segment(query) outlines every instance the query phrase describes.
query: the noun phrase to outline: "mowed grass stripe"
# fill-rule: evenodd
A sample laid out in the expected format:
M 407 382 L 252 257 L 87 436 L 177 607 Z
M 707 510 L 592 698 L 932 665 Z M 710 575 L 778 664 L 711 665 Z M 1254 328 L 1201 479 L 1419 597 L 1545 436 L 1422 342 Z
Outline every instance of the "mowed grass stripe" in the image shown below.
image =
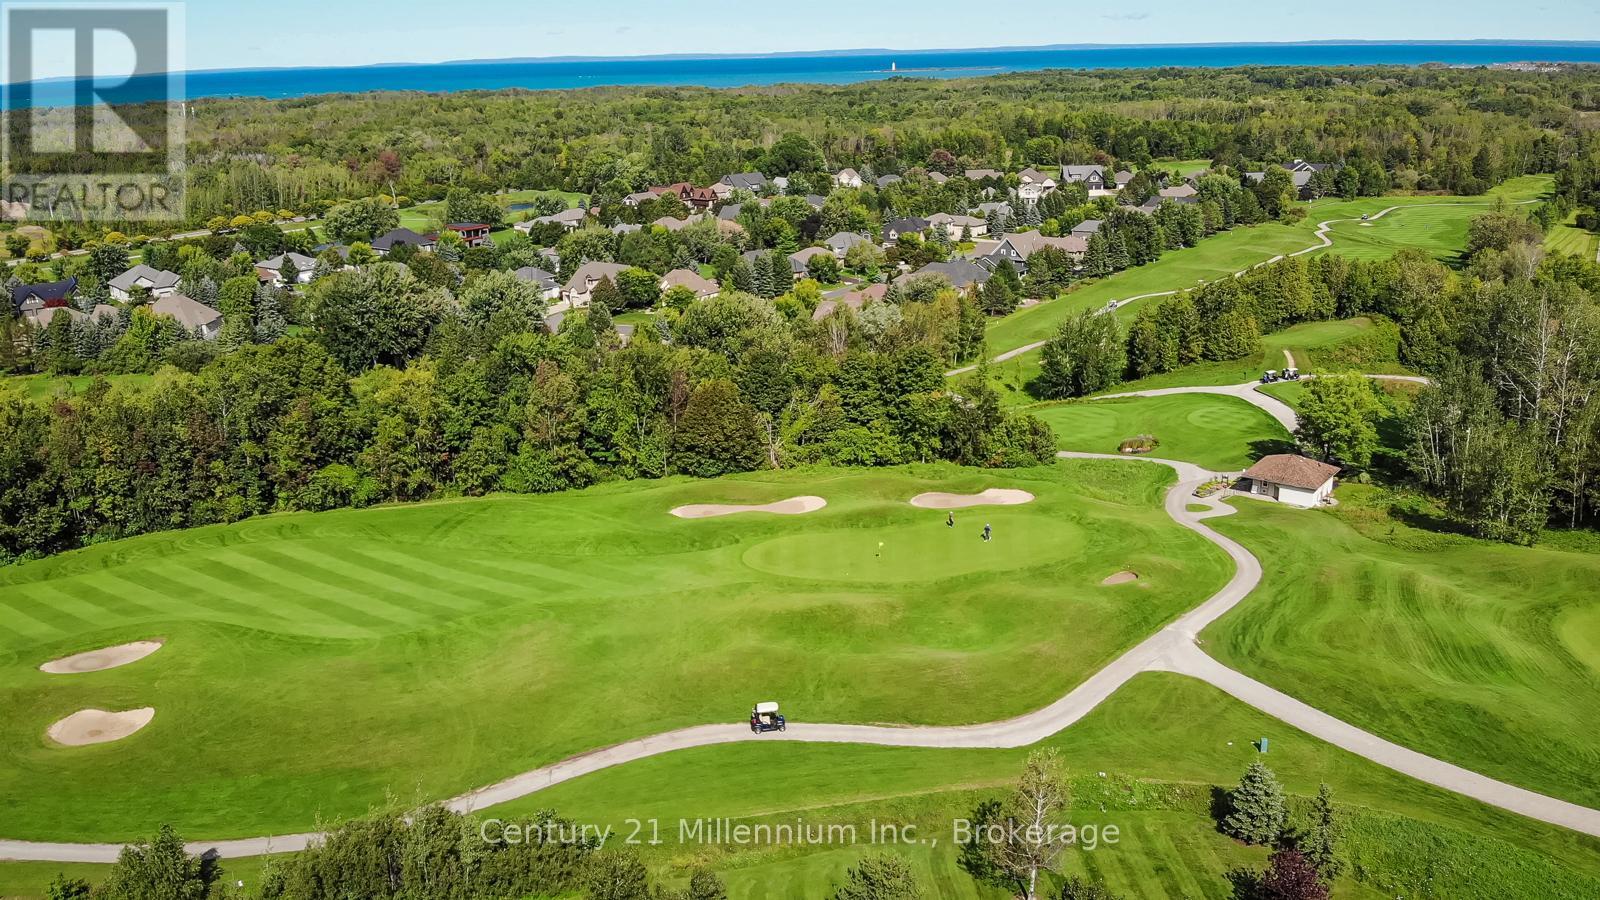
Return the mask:
M 1196 895 L 1202 895 L 1213 900 L 1229 900 L 1232 891 L 1227 891 L 1218 879 L 1203 879 L 1198 873 L 1220 871 L 1224 868 L 1218 856 L 1203 845 L 1203 841 L 1185 834 L 1184 839 L 1171 841 L 1175 856 L 1182 862 L 1185 872 L 1190 873 L 1190 880 L 1195 885 Z
M 161 561 L 146 566 L 139 572 L 139 577 L 171 595 L 186 598 L 195 605 L 222 614 L 230 620 L 247 623 L 254 622 L 256 626 L 295 631 L 300 624 L 294 618 L 253 592 L 217 578 L 188 564 L 174 561 Z M 261 602 L 251 603 L 233 599 L 240 595 L 251 596 Z
M 27 592 L 39 602 L 41 608 L 83 622 L 82 626 L 72 629 L 76 631 L 93 631 L 97 629 L 113 627 L 143 616 L 139 609 L 113 595 L 107 595 L 102 598 L 104 605 L 85 598 L 80 591 L 69 591 L 54 583 L 44 583 L 29 588 Z
M 175 619 L 191 619 L 198 610 L 214 609 L 197 600 L 186 601 L 178 599 L 172 595 L 151 589 L 142 582 L 114 572 L 93 576 L 114 583 L 123 590 L 137 594 L 153 605 L 161 605 Z M 308 625 L 313 625 L 320 636 L 335 631 L 339 636 L 368 637 L 370 630 L 324 614 L 313 598 L 298 597 L 286 591 L 283 597 L 285 603 L 295 606 L 299 617 Z M 247 611 L 239 613 L 225 612 L 215 617 L 219 621 L 251 628 L 260 628 L 265 624 L 260 610 L 254 607 L 241 607 Z
M 382 557 L 372 548 L 346 548 L 343 552 L 350 561 L 370 571 L 379 571 L 394 579 L 409 579 L 411 583 L 460 600 L 460 608 L 467 610 L 481 609 L 491 604 L 485 598 L 491 596 L 511 603 L 526 599 L 525 593 L 509 591 L 500 586 L 465 589 L 467 578 L 459 577 L 459 573 L 451 573 L 451 578 L 433 574 L 416 564 L 417 558 L 395 554 L 391 557 Z
M 310 545 L 292 542 L 275 545 L 269 550 L 252 548 L 246 558 L 264 565 L 279 565 L 281 560 L 291 561 L 289 567 L 298 572 L 303 570 L 318 583 L 341 591 L 346 598 L 387 617 L 397 624 L 410 627 L 459 617 L 462 611 L 451 604 L 442 603 L 408 583 L 385 576 L 380 580 L 397 583 L 387 587 L 377 584 L 377 573 L 360 566 L 353 567 L 346 559 L 329 555 Z
M 622 592 L 624 586 L 608 583 L 584 584 L 581 580 L 549 578 L 529 572 L 518 575 L 512 568 L 499 561 L 491 562 L 457 557 L 451 559 L 448 565 L 429 560 L 428 564 L 435 567 L 441 573 L 469 574 L 489 579 L 522 592 L 523 596 L 543 594 L 552 596 L 556 595 L 610 593 Z
M 1163 896 L 1172 897 L 1191 896 L 1197 885 L 1193 885 L 1183 874 L 1172 866 L 1171 862 L 1176 854 L 1175 844 L 1169 833 L 1158 833 L 1151 829 L 1149 821 L 1141 817 L 1133 822 L 1130 830 L 1136 834 L 1151 876 L 1160 882 Z
M 323 567 L 335 571 L 351 566 L 359 571 L 361 579 L 387 586 L 387 591 L 412 598 L 415 602 L 435 607 L 439 618 L 453 618 L 460 613 L 470 613 L 481 609 L 485 605 L 471 595 L 458 593 L 452 585 L 441 583 L 436 579 L 428 579 L 434 584 L 424 585 L 417 580 L 396 573 L 395 567 L 366 556 L 358 551 L 342 548 L 337 558 L 315 547 L 303 545 L 284 545 L 296 555 L 318 560 Z
M 210 565 L 222 575 L 227 583 L 250 598 L 255 608 L 286 616 L 293 613 L 298 623 L 301 611 L 313 611 L 336 627 L 356 629 L 359 636 L 368 637 L 389 629 L 392 623 L 387 619 L 377 617 L 361 608 L 342 603 L 321 591 L 303 592 L 279 579 L 284 573 L 270 567 L 266 575 L 259 574 L 251 568 L 244 568 L 224 561 L 224 557 L 248 563 L 247 558 L 235 556 L 230 550 L 209 557 Z
M 34 585 L 19 594 L 26 602 L 27 615 L 36 621 L 57 631 L 72 633 L 88 630 L 97 630 L 103 627 L 106 614 L 97 615 L 91 610 L 83 615 L 79 615 L 59 604 L 52 602 L 51 596 L 58 593 L 42 585 Z
M 233 551 L 224 555 L 236 564 L 235 571 L 260 579 L 276 590 L 291 589 L 303 595 L 348 609 L 366 617 L 374 631 L 392 630 L 397 626 L 405 628 L 418 626 L 430 620 L 428 616 L 389 602 L 351 576 L 325 568 L 295 553 L 280 551 L 274 546 L 261 546 L 248 547 L 249 553 Z
M 147 597 L 120 590 L 108 590 L 90 578 L 81 576 L 58 583 L 47 582 L 40 586 L 49 587 L 64 596 L 71 596 L 99 608 L 115 612 L 119 617 L 132 620 L 167 617 L 172 615 L 168 604 L 149 601 Z
M 448 580 L 502 596 L 525 600 L 529 593 L 529 584 L 474 571 L 463 564 L 464 560 L 454 558 L 448 566 L 423 556 L 407 554 L 387 548 L 374 546 L 367 548 L 365 552 L 368 557 L 384 563 L 406 568 L 411 571 L 439 580 Z M 539 585 L 563 589 L 567 587 L 550 582 Z
M 0 601 L 0 621 L 8 630 L 31 639 L 48 639 L 60 636 L 63 632 L 51 625 L 24 613 L 13 600 Z

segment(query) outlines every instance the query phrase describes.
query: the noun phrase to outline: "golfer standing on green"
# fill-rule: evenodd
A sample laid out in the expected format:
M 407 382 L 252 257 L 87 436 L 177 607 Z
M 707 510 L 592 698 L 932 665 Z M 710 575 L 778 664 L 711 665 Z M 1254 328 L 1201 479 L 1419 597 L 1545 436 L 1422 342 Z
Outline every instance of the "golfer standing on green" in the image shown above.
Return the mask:
M 954 522 L 953 511 L 947 513 L 947 527 L 953 528 Z
M 990 542 L 992 535 L 992 526 L 989 524 L 985 524 L 983 531 L 983 540 L 986 542 Z

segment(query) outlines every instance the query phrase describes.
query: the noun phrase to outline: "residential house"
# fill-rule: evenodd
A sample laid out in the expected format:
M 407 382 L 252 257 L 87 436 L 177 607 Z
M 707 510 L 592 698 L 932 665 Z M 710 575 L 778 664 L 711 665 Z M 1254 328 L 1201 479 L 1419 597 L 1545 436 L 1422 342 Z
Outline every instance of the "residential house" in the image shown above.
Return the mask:
M 1194 197 L 1198 194 L 1198 190 L 1192 185 L 1185 183 L 1162 188 L 1158 191 L 1158 197 L 1173 199 L 1181 199 Z
M 704 188 L 695 187 L 687 182 L 679 182 L 670 185 L 650 188 L 649 190 L 662 195 L 669 193 L 676 194 L 680 200 L 693 209 L 703 210 L 709 208 L 721 198 L 714 189 L 715 186 Z
M 835 256 L 842 260 L 846 255 L 851 247 L 863 243 L 870 243 L 870 239 L 862 234 L 851 232 L 839 232 L 822 242 L 834 252 Z
M 258 280 L 276 285 L 295 284 L 307 284 L 312 280 L 316 262 L 315 258 L 291 252 L 254 263 Z
M 1009 233 L 1004 236 L 995 250 L 994 255 L 1004 258 L 1015 264 L 1025 264 L 1029 257 L 1040 250 L 1047 248 L 1054 248 L 1062 251 L 1080 261 L 1087 250 L 1087 238 L 1071 235 L 1063 237 L 1045 237 L 1035 230 L 1021 233 Z
M 993 270 L 966 259 L 957 259 L 952 261 L 930 263 L 913 273 L 908 277 L 937 276 L 946 280 L 957 289 L 964 290 L 973 285 L 981 287 L 993 275 Z
M 997 180 L 1003 178 L 1003 174 L 997 170 L 993 169 L 969 169 L 964 172 L 964 177 L 971 181 L 978 181 L 986 179 L 993 179 Z
M 17 313 L 23 314 L 36 310 L 69 307 L 78 287 L 78 279 L 73 277 L 62 281 L 46 283 L 17 285 L 12 292 L 12 304 Z
M 786 194 L 788 190 L 789 180 L 786 176 L 776 176 L 771 179 L 771 183 L 776 192 L 780 194 Z
M 768 179 L 761 172 L 749 172 L 726 175 L 717 183 L 727 188 L 729 194 L 734 190 L 746 190 L 753 194 L 761 193 L 768 185 Z
M 424 252 L 430 252 L 434 249 L 435 243 L 426 237 L 402 226 L 379 237 L 372 242 L 371 247 L 379 256 L 386 256 L 393 250 L 401 246 L 412 246 Z
M 1265 456 L 1243 474 L 1238 489 L 1253 495 L 1304 508 L 1314 507 L 1326 502 L 1333 491 L 1336 477 L 1341 471 L 1338 467 L 1293 454 L 1276 454 Z
M 686 219 L 679 219 L 668 216 L 663 216 L 651 223 L 653 226 L 662 228 L 670 232 L 677 232 L 698 220 L 699 216 L 692 216 Z
M 902 235 L 919 234 L 929 228 L 930 224 L 928 219 L 917 217 L 903 217 L 890 220 L 884 224 L 884 237 L 886 245 L 896 243 Z
M 743 252 L 741 256 L 753 269 L 765 257 L 775 251 L 768 249 L 763 250 L 752 250 Z M 801 254 L 797 253 L 787 257 L 788 262 L 792 276 L 797 280 L 803 276 L 806 270 L 804 262 L 797 261 L 796 257 Z
M 1011 206 L 1008 202 L 1000 201 L 991 201 L 978 204 L 974 211 L 978 215 L 987 218 L 991 212 L 999 211 L 1005 219 L 1010 220 L 1013 216 L 1013 210 Z
M 978 238 L 987 234 L 988 228 L 986 219 L 973 216 L 937 213 L 928 217 L 930 227 L 943 228 L 953 241 L 960 241 L 965 237 Z
M 886 188 L 893 184 L 898 183 L 904 180 L 901 175 L 887 174 L 879 177 L 876 181 L 876 186 L 880 189 Z
M 642 231 L 644 226 L 637 224 L 619 222 L 608 229 L 615 235 L 623 235 Z
M 632 267 L 616 263 L 595 261 L 583 264 L 568 281 L 562 292 L 562 299 L 572 307 L 583 307 L 589 304 L 594 289 L 602 280 L 610 279 L 614 284 L 618 276 Z
M 1056 180 L 1045 174 L 1031 167 L 1019 173 L 1018 197 L 1029 202 L 1036 202 L 1057 187 Z
M 548 301 L 553 301 L 559 298 L 561 289 L 557 276 L 553 273 L 537 267 L 527 266 L 514 270 L 513 275 L 519 280 L 532 283 L 537 286 L 542 297 Z
M 803 198 L 807 204 L 811 206 L 814 210 L 821 211 L 825 205 L 826 201 L 826 197 L 814 194 L 806 194 Z
M 743 209 L 745 204 L 739 203 L 724 204 L 716 213 L 716 219 L 723 221 L 736 221 Z
M 1093 235 L 1099 232 L 1104 222 L 1099 219 L 1090 219 L 1082 222 L 1072 228 L 1070 233 L 1073 236 L 1081 237 L 1086 240 Z
M 942 173 L 937 171 L 929 171 L 927 174 L 928 179 L 936 184 L 942 185 L 948 183 L 949 177 Z
M 446 229 L 459 235 L 466 247 L 471 248 L 494 244 L 489 235 L 493 226 L 483 223 L 454 223 L 446 225 Z
M 148 307 L 154 315 L 172 317 L 185 331 L 197 334 L 204 340 L 214 340 L 219 334 L 223 324 L 223 317 L 217 310 L 181 294 L 173 293 L 154 300 Z
M 789 256 L 790 261 L 797 269 L 797 275 L 808 272 L 808 266 L 811 259 L 820 255 L 832 255 L 830 248 L 813 246 L 804 248 Z
M 559 225 L 570 232 L 584 225 L 590 214 L 580 207 L 572 207 L 547 216 L 542 216 L 514 225 L 517 230 L 527 233 L 536 225 Z
M 1104 166 L 1098 165 L 1063 165 L 1062 170 L 1061 184 L 1082 183 L 1088 190 L 1091 196 L 1096 196 L 1113 189 L 1108 184 Z
M 859 188 L 863 186 L 863 179 L 857 170 L 850 168 L 844 168 L 833 176 L 833 180 L 836 185 L 840 187 L 851 188 Z
M 23 319 L 39 329 L 47 328 L 58 314 L 65 314 L 74 323 L 86 321 L 91 319 L 100 320 L 108 317 L 114 320 L 122 311 L 117 307 L 105 304 L 97 304 L 89 315 L 69 306 L 34 309 L 21 314 Z
M 715 297 L 720 293 L 720 285 L 714 280 L 708 279 L 691 269 L 674 269 L 663 276 L 660 282 L 660 289 L 664 292 L 674 287 L 683 287 L 693 291 L 697 299 L 703 300 Z
M 1130 171 L 1123 170 L 1115 173 L 1113 177 L 1115 185 L 1115 189 L 1119 191 L 1125 187 L 1133 180 L 1135 174 Z
M 163 296 L 177 291 L 181 284 L 181 276 L 176 273 L 164 270 L 158 270 L 143 264 L 134 266 L 109 282 L 108 286 L 111 297 L 122 302 L 130 301 L 133 291 L 143 288 L 152 297 Z
M 653 201 L 660 198 L 662 194 L 659 190 L 652 189 L 626 195 L 622 200 L 623 204 L 631 208 L 636 208 L 644 203 Z
M 862 289 L 843 288 L 827 294 L 814 311 L 812 318 L 815 323 L 825 319 L 839 308 L 844 307 L 859 312 L 868 301 L 881 301 L 886 294 L 887 284 L 874 284 Z

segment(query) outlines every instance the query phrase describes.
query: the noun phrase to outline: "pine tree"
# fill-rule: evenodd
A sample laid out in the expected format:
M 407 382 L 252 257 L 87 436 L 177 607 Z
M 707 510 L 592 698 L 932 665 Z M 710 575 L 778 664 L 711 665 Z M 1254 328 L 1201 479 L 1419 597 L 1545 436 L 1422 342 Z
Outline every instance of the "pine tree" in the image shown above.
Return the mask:
M 756 256 L 751 267 L 752 275 L 752 292 L 761 297 L 771 297 L 775 295 L 772 286 L 772 281 L 766 255 L 762 254 Z
M 283 337 L 287 330 L 287 324 L 282 311 L 277 292 L 269 288 L 262 291 L 258 296 L 256 304 L 256 312 L 255 339 L 257 343 L 266 344 L 274 343 Z
M 1085 274 L 1090 277 L 1105 277 L 1111 273 L 1107 240 L 1102 234 L 1096 232 L 1088 240 L 1084 264 Z
M 614 282 L 608 277 L 603 277 L 591 291 L 590 308 L 603 307 L 608 311 L 621 309 L 624 301 Z
M 1284 827 L 1286 810 L 1283 791 L 1273 772 L 1260 762 L 1253 762 L 1246 771 L 1239 784 L 1229 795 L 1229 811 L 1221 823 L 1223 832 L 1246 843 L 1264 845 L 1275 843 L 1281 835 Z
M 1121 271 L 1129 267 L 1132 261 L 1129 249 L 1120 231 L 1113 235 L 1109 242 L 1107 254 L 1108 265 L 1113 272 Z
M 730 270 L 727 280 L 734 290 L 746 293 L 754 293 L 758 290 L 753 270 L 748 261 L 741 257 L 737 259 Z
M 999 208 L 993 208 L 987 213 L 986 220 L 987 228 L 989 235 L 997 238 L 1005 232 L 1006 224 L 1005 219 Z
M 1297 847 L 1325 881 L 1332 882 L 1340 875 L 1344 868 L 1344 863 L 1340 855 L 1344 832 L 1344 823 L 1333 801 L 1331 787 L 1325 783 L 1320 785 L 1318 794 L 1313 801 L 1310 820 L 1302 833 L 1296 837 Z
M 859 864 L 848 873 L 845 881 L 833 894 L 834 900 L 916 900 L 924 896 L 911 867 L 903 858 L 888 854 L 878 854 L 862 859 Z

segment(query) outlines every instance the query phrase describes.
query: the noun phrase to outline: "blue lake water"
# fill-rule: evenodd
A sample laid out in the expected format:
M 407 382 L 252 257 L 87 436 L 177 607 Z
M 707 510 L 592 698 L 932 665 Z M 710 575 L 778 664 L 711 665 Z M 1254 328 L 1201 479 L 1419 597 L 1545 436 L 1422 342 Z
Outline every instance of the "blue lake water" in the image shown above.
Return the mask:
M 959 50 L 777 56 L 466 63 L 189 72 L 184 93 L 190 99 L 221 97 L 287 98 L 320 94 L 388 90 L 443 92 L 508 89 L 565 89 L 613 85 L 688 85 L 723 87 L 785 83 L 847 83 L 901 76 L 949 78 L 1045 69 L 1141 68 L 1166 66 L 1215 67 L 1254 65 L 1490 64 L 1500 62 L 1547 61 L 1600 63 L 1600 43 L 1469 43 L 1179 45 L 1064 49 Z M 32 98 L 12 87 L 11 106 L 62 106 L 74 103 L 72 82 L 50 82 L 32 86 Z M 132 80 L 118 103 L 158 99 L 164 77 Z

